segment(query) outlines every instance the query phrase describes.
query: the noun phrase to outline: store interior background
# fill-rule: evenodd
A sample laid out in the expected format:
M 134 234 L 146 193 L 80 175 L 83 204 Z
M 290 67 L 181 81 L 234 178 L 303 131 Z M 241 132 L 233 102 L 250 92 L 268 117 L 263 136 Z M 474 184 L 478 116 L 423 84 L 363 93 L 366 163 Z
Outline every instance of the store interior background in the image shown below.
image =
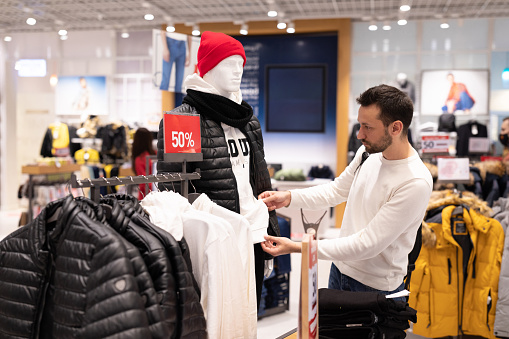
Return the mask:
M 337 34 L 337 88 L 335 92 L 336 101 L 334 126 L 326 126 L 327 133 L 333 133 L 336 141 L 330 142 L 324 135 L 276 133 L 264 133 L 266 162 L 282 164 L 283 168 L 300 168 L 306 173 L 312 165 L 327 164 L 338 174 L 347 163 L 347 140 L 357 115 L 356 97 L 369 87 L 383 83 L 393 83 L 398 73 L 405 73 L 416 86 L 415 115 L 411 130 L 416 131 L 420 123 L 439 121 L 437 116 L 423 116 L 419 113 L 420 101 L 420 81 L 423 70 L 489 70 L 489 112 L 473 118 L 488 126 L 489 137 L 500 150 L 497 140 L 501 119 L 509 114 L 509 81 L 502 81 L 502 70 L 509 67 L 509 18 L 458 18 L 448 20 L 450 27 L 445 30 L 440 28 L 441 20 L 411 20 L 404 27 L 393 23 L 391 31 L 368 31 L 369 22 L 345 19 L 309 20 L 295 20 L 296 33 L 292 38 L 298 38 L 299 34 Z M 152 30 L 130 31 L 127 39 L 120 38 L 120 30 L 106 30 L 70 31 L 68 40 L 62 41 L 55 32 L 12 33 L 12 42 L 0 41 L 0 209 L 2 213 L 2 227 L 5 223 L 16 225 L 21 202 L 17 196 L 19 185 L 26 181 L 26 176 L 21 173 L 21 166 L 34 162 L 38 156 L 47 125 L 57 120 L 70 123 L 77 122 L 77 117 L 55 115 L 55 89 L 49 83 L 49 75 L 70 76 L 106 76 L 110 114 L 101 117 L 101 122 L 120 120 L 134 127 L 146 127 L 156 131 L 162 111 L 172 107 L 164 107 L 165 94 L 153 85 L 152 58 Z M 280 335 L 293 328 L 299 299 L 291 297 L 290 314 L 264 319 L 259 324 L 267 324 L 264 329 L 259 328 L 260 337 L 266 334 Z M 17 59 L 43 58 L 47 60 L 48 76 L 39 78 L 20 78 L 14 68 Z M 259 22 L 250 26 L 250 35 L 283 34 L 273 27 L 276 22 Z M 201 25 L 202 30 L 222 31 L 238 37 L 238 26 L 231 23 L 211 24 Z M 321 262 L 319 269 L 319 287 L 325 287 L 330 262 Z M 292 274 L 291 295 L 296 297 L 297 275 Z M 190 34 L 191 28 L 180 24 L 178 32 Z M 457 116 L 457 127 L 472 118 Z M 294 273 L 298 268 L 298 256 L 292 256 Z M 0 229 L 0 239 L 14 229 Z M 414 143 L 419 134 L 414 132 Z

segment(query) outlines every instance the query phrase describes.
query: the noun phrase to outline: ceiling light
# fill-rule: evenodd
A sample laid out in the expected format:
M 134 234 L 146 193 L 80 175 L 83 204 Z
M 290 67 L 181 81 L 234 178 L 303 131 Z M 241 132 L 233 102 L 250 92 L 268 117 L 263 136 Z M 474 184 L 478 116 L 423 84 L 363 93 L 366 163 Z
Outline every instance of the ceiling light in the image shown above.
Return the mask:
M 270 17 L 276 17 L 278 14 L 276 7 L 272 1 L 270 4 L 269 2 L 269 8 L 267 14 Z
M 392 30 L 391 29 L 391 25 L 387 22 L 383 24 L 382 29 L 386 31 Z
M 444 23 L 443 21 L 440 25 L 440 28 L 445 29 L 449 28 L 450 27 L 448 23 L 444 21 Z
M 176 31 L 175 30 L 174 24 L 171 23 L 167 25 L 166 30 L 166 31 L 171 33 Z
M 397 21 L 398 25 L 403 26 L 401 25 L 405 25 L 407 24 L 407 20 L 403 19 L 401 19 Z
M 378 28 L 376 24 L 372 23 L 371 23 L 368 28 L 370 31 L 376 31 Z
M 403 5 L 401 6 L 400 7 L 400 11 L 406 12 L 410 10 L 412 8 L 408 5 Z
M 62 29 L 58 31 L 58 34 L 62 36 L 66 35 L 68 34 L 67 30 L 63 29 Z
M 125 38 L 129 38 L 129 34 L 127 30 L 125 30 L 121 33 L 121 37 L 125 39 Z
M 59 37 L 61 38 L 59 39 L 63 40 L 67 40 L 68 39 L 68 35 L 63 35 Z
M 243 25 L 242 23 L 239 33 L 242 35 L 247 35 L 248 33 L 248 25 L 244 23 Z
M 32 18 L 28 18 L 26 21 L 27 24 L 30 25 L 35 25 L 37 21 L 35 20 L 37 19 Z
M 192 35 L 194 36 L 198 36 L 202 33 L 200 31 L 199 25 L 195 25 L 193 26 Z
M 287 33 L 293 34 L 294 32 L 295 34 L 295 24 L 293 22 L 289 22 L 287 27 L 287 31 L 286 29 Z
M 284 20 L 279 20 L 277 26 L 278 29 L 285 29 L 287 25 L 286 22 L 282 21 Z
M 148 21 L 154 20 L 154 15 L 152 14 L 145 14 L 144 19 Z
M 4 39 L 5 42 L 9 42 L 12 41 L 12 37 L 10 36 L 5 36 Z

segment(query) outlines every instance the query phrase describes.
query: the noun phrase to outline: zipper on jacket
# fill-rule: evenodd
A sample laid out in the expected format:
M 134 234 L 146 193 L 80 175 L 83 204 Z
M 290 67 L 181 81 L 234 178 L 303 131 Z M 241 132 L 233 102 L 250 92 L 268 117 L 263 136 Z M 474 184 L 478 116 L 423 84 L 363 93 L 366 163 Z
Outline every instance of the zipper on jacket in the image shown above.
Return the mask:
M 489 331 L 491 332 L 490 326 L 489 323 L 489 313 L 492 307 L 492 303 L 491 290 L 490 290 L 488 295 L 487 302 L 487 314 L 486 323 Z
M 452 264 L 450 258 L 447 258 L 448 264 L 448 283 L 450 286 L 452 278 L 451 275 Z
M 472 271 L 472 278 L 475 279 L 476 277 L 476 255 L 475 255 L 473 260 Z
M 51 282 L 51 278 L 53 274 L 54 266 L 54 257 L 52 251 L 51 253 L 51 247 L 48 251 L 48 255 L 47 270 L 44 279 L 43 288 L 42 288 L 40 297 L 41 299 L 39 305 L 37 306 L 38 312 L 37 317 L 37 321 L 35 325 L 35 334 L 37 338 L 41 336 L 41 325 L 44 314 L 46 304 L 47 294 L 48 289 Z
M 459 268 L 458 270 L 459 258 L 459 251 L 457 246 L 456 249 L 456 264 L 457 284 L 457 291 L 458 303 L 457 301 L 458 307 L 458 319 L 459 323 L 458 326 L 459 334 L 463 334 L 462 325 L 462 315 L 463 317 L 462 311 L 463 304 L 461 303 L 463 295 L 460 295 L 460 280 L 463 282 L 463 277 L 460 279 Z M 464 291 L 462 289 L 463 293 L 464 295 Z

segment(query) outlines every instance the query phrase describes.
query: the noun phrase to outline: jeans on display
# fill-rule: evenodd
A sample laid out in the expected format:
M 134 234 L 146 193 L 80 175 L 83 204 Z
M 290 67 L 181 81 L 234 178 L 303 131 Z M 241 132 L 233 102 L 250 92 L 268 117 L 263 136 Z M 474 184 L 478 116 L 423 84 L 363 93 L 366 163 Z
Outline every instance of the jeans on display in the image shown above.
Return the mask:
M 458 110 L 463 110 L 470 109 L 473 107 L 474 103 L 473 99 L 465 92 L 461 92 L 459 100 L 455 105 L 455 111 Z M 441 111 L 447 112 L 447 106 L 443 106 Z
M 399 287 L 392 291 L 384 291 L 378 290 L 363 284 L 360 282 L 346 275 L 342 274 L 336 266 L 332 262 L 330 273 L 328 287 L 330 289 L 334 289 L 346 291 L 361 292 L 377 292 L 384 295 L 387 295 L 401 291 L 404 289 L 404 285 L 403 281 Z M 394 301 L 401 301 L 406 302 L 406 297 L 399 297 L 397 298 L 393 298 Z
M 167 37 L 166 38 L 167 45 L 170 53 L 170 58 L 168 62 L 163 59 L 162 72 L 162 78 L 160 86 L 160 90 L 169 90 L 170 76 L 171 76 L 173 64 L 175 64 L 175 87 L 174 92 L 178 93 L 182 93 L 182 85 L 183 81 L 185 64 L 186 56 L 186 41 L 181 40 L 177 40 Z

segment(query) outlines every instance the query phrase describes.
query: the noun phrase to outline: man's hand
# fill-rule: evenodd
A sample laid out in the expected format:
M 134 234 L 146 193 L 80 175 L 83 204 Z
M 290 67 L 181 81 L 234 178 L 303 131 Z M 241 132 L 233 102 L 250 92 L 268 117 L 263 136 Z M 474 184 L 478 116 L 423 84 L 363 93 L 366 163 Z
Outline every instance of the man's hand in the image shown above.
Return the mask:
M 261 243 L 262 249 L 273 256 L 277 256 L 292 253 L 301 253 L 301 244 L 284 237 L 275 237 L 267 235 L 263 237 L 267 240 Z
M 258 196 L 258 199 L 262 199 L 267 206 L 269 211 L 273 211 L 274 210 L 282 207 L 286 207 L 290 204 L 291 200 L 291 193 L 288 191 L 265 191 Z

